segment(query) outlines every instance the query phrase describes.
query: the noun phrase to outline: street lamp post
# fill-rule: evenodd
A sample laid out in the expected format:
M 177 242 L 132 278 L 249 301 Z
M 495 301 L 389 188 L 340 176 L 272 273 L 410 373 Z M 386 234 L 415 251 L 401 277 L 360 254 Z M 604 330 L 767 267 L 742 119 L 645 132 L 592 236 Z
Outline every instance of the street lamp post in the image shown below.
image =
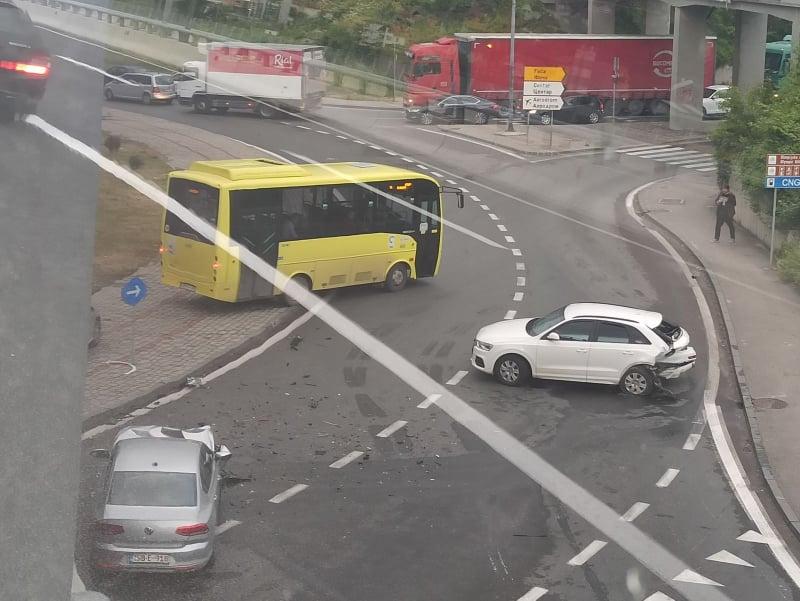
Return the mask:
M 514 104 L 514 84 L 515 62 L 515 36 L 516 14 L 516 0 L 512 0 L 511 15 L 510 40 L 509 73 L 509 105 L 507 131 L 514 132 L 513 124 Z

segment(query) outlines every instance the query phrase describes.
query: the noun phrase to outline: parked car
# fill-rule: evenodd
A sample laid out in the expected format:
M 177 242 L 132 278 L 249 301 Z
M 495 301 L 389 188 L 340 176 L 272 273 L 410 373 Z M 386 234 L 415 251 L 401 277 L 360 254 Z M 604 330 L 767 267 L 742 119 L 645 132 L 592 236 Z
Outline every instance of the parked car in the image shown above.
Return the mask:
M 104 84 L 113 80 L 114 78 L 109 76 L 121 77 L 126 74 L 141 73 L 146 73 L 150 70 L 144 67 L 128 65 L 115 65 L 105 69 L 107 75 L 104 75 Z
M 619 385 L 623 391 L 638 397 L 653 392 L 658 378 L 675 378 L 693 368 L 697 354 L 689 344 L 689 335 L 684 329 L 665 321 L 660 313 L 610 304 L 578 303 L 560 308 L 541 318 L 507 320 L 486 326 L 478 332 L 473 346 L 471 363 L 476 369 L 494 375 L 501 383 L 517 387 L 531 377 L 547 379 L 612 384 Z
M 493 102 L 469 95 L 456 95 L 446 97 L 439 101 L 424 107 L 411 106 L 406 108 L 406 119 L 413 121 L 419 121 L 428 126 L 436 121 L 461 122 L 480 124 L 487 124 L 491 118 L 503 116 L 506 112 L 504 108 Z
M 50 56 L 26 12 L 9 0 L 0 0 L 0 121 L 12 120 L 17 115 L 21 115 L 35 113 L 38 102 L 44 94 L 51 67 Z
M 181 572 L 199 570 L 206 566 L 212 558 L 219 513 L 222 467 L 232 453 L 223 445 L 216 445 L 210 426 L 205 426 L 184 430 L 159 426 L 125 427 L 119 432 L 110 450 L 95 449 L 91 455 L 109 459 L 99 500 L 95 552 L 96 565 L 100 570 L 151 572 Z
M 726 116 L 730 109 L 725 105 L 729 94 L 730 86 L 726 85 L 713 85 L 705 88 L 702 102 L 703 114 L 703 118 L 722 117 Z
M 155 73 L 127 73 L 120 76 L 120 79 L 109 81 L 104 87 L 105 97 L 109 100 L 119 99 L 136 100 L 146 104 L 157 102 L 163 102 L 170 105 L 177 96 L 177 90 L 172 75 Z
M 563 98 L 564 104 L 561 109 L 554 111 L 547 111 L 531 110 L 529 114 L 532 123 L 540 123 L 544 125 L 550 125 L 552 120 L 556 122 L 579 123 L 586 123 L 595 124 L 601 122 L 604 116 L 604 105 L 602 101 L 595 96 L 583 95 L 571 96 Z

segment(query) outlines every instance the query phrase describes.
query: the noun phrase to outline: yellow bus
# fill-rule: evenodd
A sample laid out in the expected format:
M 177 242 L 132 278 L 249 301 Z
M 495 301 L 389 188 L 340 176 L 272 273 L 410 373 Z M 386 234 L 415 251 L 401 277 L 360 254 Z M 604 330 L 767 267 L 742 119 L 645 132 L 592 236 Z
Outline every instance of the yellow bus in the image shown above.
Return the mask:
M 240 248 L 246 248 L 304 287 L 316 291 L 363 284 L 381 283 L 390 291 L 402 290 L 410 279 L 435 276 L 439 268 L 442 244 L 442 223 L 432 216 L 442 217 L 442 187 L 429 176 L 399 168 L 368 163 L 292 164 L 266 159 L 193 162 L 189 169 L 170 173 L 168 185 L 169 196 L 216 228 L 221 236 L 212 244 L 172 213 L 164 210 L 161 240 L 162 283 L 183 288 L 220 301 L 237 302 L 268 297 L 283 293 L 239 261 Z M 458 190 L 460 207 L 464 199 Z

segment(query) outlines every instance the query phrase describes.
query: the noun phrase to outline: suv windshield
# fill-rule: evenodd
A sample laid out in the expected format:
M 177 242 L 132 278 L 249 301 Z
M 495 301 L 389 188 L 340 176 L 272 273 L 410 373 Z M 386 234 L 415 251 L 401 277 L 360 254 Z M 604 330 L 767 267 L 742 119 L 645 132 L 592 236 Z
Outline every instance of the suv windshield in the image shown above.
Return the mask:
M 529 321 L 526 325 L 526 329 L 529 335 L 533 336 L 537 336 L 564 321 L 564 306 L 552 312 L 541 318 L 536 318 Z
M 111 505 L 136 506 L 184 507 L 196 506 L 197 502 L 196 475 L 191 473 L 134 471 L 118 471 L 113 475 L 107 503 Z

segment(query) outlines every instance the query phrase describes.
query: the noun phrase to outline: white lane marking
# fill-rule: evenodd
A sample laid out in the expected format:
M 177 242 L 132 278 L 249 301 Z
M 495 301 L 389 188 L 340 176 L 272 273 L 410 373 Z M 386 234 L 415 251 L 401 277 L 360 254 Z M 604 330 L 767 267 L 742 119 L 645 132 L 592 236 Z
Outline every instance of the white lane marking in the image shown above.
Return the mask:
M 665 161 L 670 165 L 680 165 L 695 162 L 700 156 L 694 156 L 690 158 L 685 158 L 677 160 L 673 160 Z M 702 156 L 708 156 L 707 154 Z
M 515 292 L 512 300 L 515 302 L 520 302 L 522 301 L 524 297 L 524 293 L 522 292 Z
M 408 422 L 403 420 L 398 420 L 380 432 L 376 436 L 379 438 L 387 438 L 396 432 L 400 429 L 407 425 Z
M 705 162 L 682 165 L 683 168 L 707 168 L 713 166 L 716 168 L 716 161 L 705 161 Z
M 536 601 L 548 592 L 548 589 L 543 588 L 539 587 L 534 587 L 524 595 L 517 600 L 520 601 Z
M 222 136 L 228 139 L 239 143 L 244 145 L 255 149 L 261 152 L 286 163 L 294 164 L 294 161 L 282 155 L 253 144 L 234 138 L 227 136 Z
M 707 557 L 706 559 L 712 561 L 748 567 L 754 567 L 753 565 L 730 552 L 724 549 Z
M 290 122 L 286 121 L 280 121 L 280 123 L 288 126 L 294 125 Z
M 449 379 L 445 384 L 452 386 L 458 385 L 463 378 L 469 373 L 465 370 L 460 370 Z
M 643 146 L 623 148 L 617 150 L 616 153 L 627 153 L 637 151 L 644 151 L 657 149 L 662 148 L 666 148 L 670 145 L 650 145 L 648 146 Z
M 331 132 L 320 130 L 315 130 L 316 132 L 317 133 L 325 135 L 331 135 Z
M 773 537 L 768 537 L 760 533 L 753 530 L 748 530 L 737 538 L 737 540 L 754 543 L 771 545 L 775 543 L 776 539 Z
M 522 276 L 517 276 L 516 279 L 516 285 L 519 286 L 525 286 L 526 284 L 526 277 Z
M 516 265 L 516 270 L 519 271 L 525 271 L 526 269 L 525 263 L 519 262 L 517 262 Z
M 129 83 L 120 77 L 111 74 L 102 69 L 77 60 L 72 58 L 60 55 L 54 55 L 60 59 L 69 62 L 81 67 L 104 75 L 105 76 L 124 83 Z
M 663 593 L 659 591 L 659 592 L 654 593 L 647 597 L 644 601 L 674 601 L 674 599 Z
M 512 236 L 508 235 L 504 237 L 507 243 L 515 243 L 516 241 Z
M 498 221 L 499 219 L 499 217 L 495 214 L 491 213 L 488 215 L 490 219 L 494 221 Z
M 695 151 L 683 151 L 685 152 L 675 153 L 662 158 L 653 158 L 652 160 L 659 162 L 665 162 L 669 164 L 675 164 L 672 162 L 676 159 L 681 160 L 687 159 L 696 161 L 702 158 L 707 158 L 709 155 Z
M 374 150 L 382 151 L 384 150 L 382 147 L 375 145 L 370 144 L 369 147 Z
M 517 311 L 513 310 L 508 310 L 510 311 L 507 311 L 504 317 L 504 320 L 508 320 L 513 319 L 516 317 Z
M 628 522 L 632 522 L 638 517 L 649 507 L 649 503 L 639 502 L 635 502 L 621 517 L 622 520 Z
M 286 500 L 303 491 L 309 487 L 305 484 L 296 484 L 283 492 L 276 495 L 269 500 L 270 503 L 279 504 Z
M 712 167 L 697 169 L 697 171 L 704 172 L 708 172 L 717 170 L 717 166 L 715 165 L 716 166 Z
M 525 157 L 490 144 L 477 141 L 473 139 L 465 138 L 457 135 L 449 134 L 444 132 L 418 128 L 418 130 L 426 133 L 433 134 L 460 140 L 469 143 L 486 148 L 488 148 L 500 153 L 516 158 L 520 160 L 526 161 Z
M 654 154 L 658 154 L 684 151 L 685 149 L 681 147 L 665 146 L 661 149 L 657 150 L 652 149 L 648 150 L 637 151 L 625 153 L 631 156 L 637 156 L 646 157 L 650 156 Z
M 722 587 L 725 586 L 704 576 L 690 569 L 685 569 L 672 579 L 675 581 L 712 586 Z
M 470 193 L 470 190 L 464 187 L 461 188 L 461 189 L 463 193 L 468 194 Z
M 487 206 L 489 205 L 482 204 L 481 203 L 480 208 L 485 211 L 489 211 L 491 209 Z
M 415 166 L 419 169 L 424 170 L 428 170 L 428 167 L 425 166 L 420 164 L 418 164 Z
M 699 285 L 692 275 L 687 264 L 670 243 L 658 232 L 647 226 L 642 218 L 634 212 L 633 205 L 634 199 L 638 193 L 661 180 L 657 180 L 641 186 L 630 192 L 626 198 L 626 207 L 630 215 L 659 241 L 680 267 L 694 293 L 702 318 L 708 344 L 708 366 L 707 381 L 703 397 L 704 412 L 713 441 L 729 482 L 743 508 L 760 532 L 769 542 L 770 549 L 796 587 L 800 587 L 800 566 L 776 530 L 757 496 L 750 487 L 744 474 L 744 470 L 735 452 L 725 423 L 716 404 L 719 384 L 719 344 L 710 308 Z
M 435 177 L 443 177 L 441 173 L 435 171 L 431 171 L 431 174 Z
M 605 504 L 542 458 L 534 451 L 410 362 L 328 304 L 287 277 L 246 248 L 241 248 L 239 260 L 271 284 L 283 289 L 307 309 L 316 308 L 318 316 L 329 326 L 421 394 L 430 394 L 435 391 L 443 395 L 437 405 L 514 466 L 607 536 L 659 578 L 666 581 L 686 567 L 685 563 L 667 549 L 632 525 L 619 520 L 619 516 Z M 223 246 L 232 243 L 227 236 L 170 197 L 161 189 L 111 161 L 89 146 L 58 129 L 36 116 L 27 116 L 24 121 L 79 154 L 160 205 L 208 240 L 212 240 Z M 678 584 L 673 586 L 689 601 L 700 601 L 696 589 Z M 702 601 L 729 601 L 728 597 L 713 589 L 704 592 Z M 535 206 L 501 191 L 496 191 L 501 195 Z M 569 220 L 566 216 L 555 213 L 559 217 Z
M 295 125 L 296 128 L 307 130 L 311 130 L 311 128 L 303 125 Z
M 669 486 L 678 474 L 679 474 L 680 470 L 675 468 L 668 468 L 661 477 L 656 483 L 656 487 L 665 488 Z
M 435 393 L 428 396 L 428 397 L 416 406 L 421 409 L 426 409 L 437 402 L 441 398 L 441 394 Z
M 682 149 L 671 150 L 665 149 L 666 150 L 645 154 L 635 154 L 640 158 L 646 158 L 651 160 L 662 161 L 689 155 L 693 153 L 698 155 L 701 154 L 696 151 L 689 151 Z
M 390 150 L 384 149 L 384 152 L 389 155 L 392 156 L 398 156 L 398 153 L 395 152 Z
M 700 434 L 693 433 L 689 434 L 682 448 L 684 450 L 689 450 L 691 451 L 695 449 L 700 440 L 701 436 Z
M 512 249 L 512 254 L 515 256 L 521 256 L 522 254 L 520 249 Z
M 506 226 L 502 224 L 498 224 L 497 226 L 500 232 L 507 232 L 507 228 Z
M 362 451 L 353 451 L 329 465 L 329 467 L 335 469 L 339 469 L 347 465 L 362 456 L 365 453 Z
M 434 214 L 415 205 L 404 198 L 391 194 L 372 185 L 359 180 L 352 175 L 344 172 L 332 165 L 317 163 L 308 157 L 285 149 L 285 152 L 298 159 L 307 163 L 313 163 L 322 169 L 333 175 L 337 176 L 359 186 L 364 189 L 389 199 L 394 203 L 402 205 L 410 210 L 424 215 L 436 222 L 440 222 L 450 228 L 494 248 L 507 249 L 505 246 L 486 237 L 449 220 L 443 218 L 439 215 Z
M 71 587 L 71 593 L 83 593 L 87 591 L 86 587 L 84 583 L 80 577 L 77 571 L 75 564 L 73 562 L 73 575 Z
M 402 160 L 409 163 L 413 163 L 415 162 L 414 159 L 413 159 L 406 157 L 402 157 Z
M 337 134 L 336 137 L 343 140 L 347 140 L 349 139 L 348 137 L 343 135 Z
M 446 182 L 451 185 L 456 186 L 458 185 L 457 182 L 451 179 L 446 179 Z
M 306 323 L 315 315 L 317 311 L 313 310 L 304 313 L 284 328 L 270 337 L 260 345 L 227 364 L 213 371 L 200 379 L 201 384 L 210 382 L 262 354 L 277 343 L 286 338 L 295 330 Z M 135 418 L 150 412 L 182 398 L 194 390 L 194 387 L 185 387 L 177 391 L 159 398 L 144 407 L 137 409 L 113 424 L 104 424 L 91 429 L 82 434 L 81 440 L 88 440 L 106 431 L 120 427 Z
M 470 195 L 470 197 L 473 201 L 477 202 L 481 202 L 480 198 L 479 197 L 474 195 Z
M 353 139 L 353 143 L 354 142 L 360 145 L 366 145 L 367 143 L 365 141 L 357 139 Z
M 243 522 L 236 520 L 227 520 L 222 524 L 216 527 L 215 531 L 215 535 L 220 535 L 228 530 L 241 524 Z
M 598 552 L 607 545 L 607 541 L 594 540 L 585 548 L 583 550 L 568 561 L 568 565 L 575 566 L 582 566 Z

